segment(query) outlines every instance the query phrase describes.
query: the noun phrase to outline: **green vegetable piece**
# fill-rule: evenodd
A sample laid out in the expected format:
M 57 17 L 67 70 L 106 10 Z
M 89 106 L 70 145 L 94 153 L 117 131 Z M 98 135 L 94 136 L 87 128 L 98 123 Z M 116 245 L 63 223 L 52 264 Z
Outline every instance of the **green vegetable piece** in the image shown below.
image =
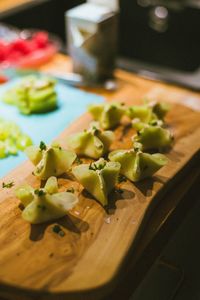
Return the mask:
M 2 188 L 12 188 L 14 186 L 14 182 L 12 181 L 7 183 L 3 182 L 2 184 Z
M 155 126 L 149 125 L 139 131 L 137 135 L 133 137 L 133 143 L 138 142 L 142 144 L 143 148 L 143 150 L 152 149 L 160 149 L 165 148 L 170 146 L 173 140 L 173 138 L 169 130 L 163 128 L 159 126 Z
M 170 104 L 168 103 L 160 102 L 162 103 L 158 102 L 154 104 L 153 107 L 153 111 L 158 118 L 162 120 L 163 120 L 166 115 L 170 109 Z
M 132 149 L 130 150 L 116 150 L 110 153 L 109 155 L 109 159 L 114 162 L 118 162 L 121 164 L 121 168 L 120 173 L 126 177 L 131 181 L 136 182 L 142 180 L 142 179 L 150 177 L 168 162 L 168 159 L 164 155 L 157 153 L 158 154 L 153 154 L 143 153 L 140 151 L 137 152 Z
M 22 216 L 24 219 L 32 224 L 37 224 L 42 223 L 60 218 L 66 215 L 66 213 L 76 205 L 78 201 L 77 197 L 74 194 L 65 192 L 62 192 L 51 195 L 46 194 L 40 197 L 39 196 L 35 196 L 34 200 L 25 208 L 22 214 Z
M 25 208 L 28 205 L 33 201 L 34 197 L 34 190 L 31 186 L 27 185 L 24 185 L 22 186 L 17 189 L 16 189 L 15 193 L 18 199 L 19 198 L 20 200 L 24 206 Z
M 138 131 L 142 130 L 144 128 L 149 126 L 147 125 L 158 126 L 162 127 L 164 124 L 162 120 L 154 120 L 154 119 L 150 121 L 148 122 L 150 123 L 141 122 L 140 119 L 133 119 L 132 122 L 133 129 L 134 128 Z
M 120 164 L 115 162 L 108 162 L 101 157 L 99 160 L 91 164 L 84 164 L 74 167 L 72 171 L 74 175 L 77 179 L 92 196 L 97 200 L 105 207 L 108 203 L 108 195 L 114 188 L 118 178 L 120 168 Z
M 45 185 L 45 191 L 50 194 L 53 194 L 58 192 L 58 185 L 56 177 L 52 176 L 49 178 L 48 179 Z
M 64 173 L 69 170 L 76 158 L 76 154 L 72 151 L 63 149 L 59 146 L 53 146 L 53 145 L 43 150 L 40 149 L 40 147 L 31 146 L 26 149 L 25 152 L 29 158 L 36 167 L 34 171 L 34 175 L 43 180 L 47 179 L 51 176 L 58 176 Z
M 107 103 L 105 104 L 100 104 L 90 105 L 88 108 L 88 110 L 92 115 L 94 119 L 94 120 L 99 121 L 100 125 L 103 129 L 111 129 L 115 127 L 119 124 L 121 119 L 125 112 L 125 110 L 122 104 L 120 103 Z
M 17 148 L 20 150 L 24 150 L 28 147 L 32 145 L 32 141 L 30 137 L 28 135 L 24 134 L 22 134 L 17 140 Z
M 38 113 L 42 113 L 50 111 L 57 107 L 57 95 L 55 89 L 55 81 L 45 77 L 29 76 L 25 77 L 12 88 L 7 91 L 3 96 L 3 101 L 8 104 L 11 104 L 17 106 L 20 112 L 24 114 Z
M 39 146 L 40 150 L 46 150 L 47 148 L 46 144 L 42 141 L 41 141 Z
M 100 130 L 98 124 L 94 123 L 96 124 L 92 124 L 90 129 L 73 135 L 68 138 L 68 146 L 72 149 L 79 155 L 97 159 L 103 156 L 104 154 L 108 152 L 110 146 L 114 139 L 114 133 L 111 131 L 104 131 Z
M 32 141 L 30 137 L 22 132 L 18 126 L 13 122 L 4 120 L 5 119 L 0 118 L 0 158 L 4 158 L 10 155 L 17 155 L 19 150 L 23 150 L 28 146 L 32 145 Z
M 6 146 L 4 142 L 0 141 L 0 158 L 5 158 L 6 156 Z
M 26 148 L 25 151 L 26 154 L 33 164 L 36 165 L 40 162 L 43 156 L 43 154 L 39 147 L 35 146 L 30 146 Z
M 134 105 L 136 106 L 132 106 L 127 109 L 127 114 L 131 119 L 135 119 L 135 118 L 140 120 L 141 122 L 148 123 L 153 119 L 156 119 L 156 116 L 153 114 L 152 109 L 152 108 L 147 105 L 139 105 L 141 106 Z
M 78 200 L 77 196 L 72 193 L 64 192 L 58 192 L 57 186 L 58 188 L 57 179 L 54 177 L 50 177 L 46 183 L 45 187 L 42 189 L 38 189 L 34 191 L 32 187 L 27 185 L 21 187 L 16 190 L 16 196 L 18 197 L 25 207 L 23 211 L 22 216 L 24 219 L 32 224 L 38 224 L 57 219 L 62 217 L 77 204 Z

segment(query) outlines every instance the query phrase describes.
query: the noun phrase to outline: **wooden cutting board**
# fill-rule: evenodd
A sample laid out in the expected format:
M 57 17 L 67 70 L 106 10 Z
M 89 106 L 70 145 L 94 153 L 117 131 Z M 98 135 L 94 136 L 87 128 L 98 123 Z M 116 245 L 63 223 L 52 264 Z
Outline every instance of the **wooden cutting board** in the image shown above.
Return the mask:
M 110 198 L 110 207 L 108 213 L 94 200 L 86 193 L 82 189 L 78 183 L 70 180 L 68 176 L 58 179 L 62 189 L 73 185 L 79 195 L 80 200 L 78 204 L 69 215 L 55 222 L 42 225 L 30 225 L 22 219 L 18 200 L 14 196 L 14 188 L 9 190 L 1 189 L 0 204 L 0 294 L 15 300 L 22 300 L 34 297 L 38 300 L 49 299 L 97 299 L 107 291 L 111 289 L 119 273 L 130 247 L 134 243 L 140 228 L 140 233 L 153 207 L 160 202 L 168 189 L 176 187 L 177 180 L 181 178 L 182 174 L 189 171 L 193 162 L 199 163 L 200 133 L 200 124 L 199 101 L 192 105 L 180 93 L 170 94 L 163 90 L 152 90 L 148 97 L 160 100 L 166 100 L 173 103 L 173 107 L 169 113 L 166 120 L 175 136 L 175 143 L 168 155 L 170 162 L 151 179 L 145 180 L 140 183 L 134 184 L 128 181 L 120 184 L 123 193 L 113 192 Z M 40 183 L 31 173 L 33 168 L 30 162 L 26 162 L 7 176 L 3 181 L 15 180 L 15 186 L 26 182 L 37 188 Z M 62 133 L 58 139 L 64 147 L 69 134 L 79 131 L 87 127 L 91 119 L 89 115 L 85 114 Z M 116 131 L 117 139 L 112 148 L 130 148 L 129 138 L 133 132 L 125 129 L 121 125 Z M 60 224 L 66 236 L 62 237 L 52 231 L 54 224 Z M 182 100 L 187 106 L 181 104 Z

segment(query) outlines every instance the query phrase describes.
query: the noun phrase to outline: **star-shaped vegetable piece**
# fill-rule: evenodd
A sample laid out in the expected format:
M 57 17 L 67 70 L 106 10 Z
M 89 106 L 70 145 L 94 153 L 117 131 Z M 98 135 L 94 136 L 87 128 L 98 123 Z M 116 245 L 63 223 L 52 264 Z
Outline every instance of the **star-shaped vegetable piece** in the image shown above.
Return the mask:
M 22 213 L 22 217 L 27 221 L 32 224 L 38 224 L 43 223 L 57 219 L 62 217 L 66 215 L 68 211 L 72 209 L 78 202 L 78 198 L 73 193 L 67 192 L 58 192 L 58 186 L 56 177 L 50 177 L 46 183 L 45 187 L 41 189 L 34 190 L 31 186 L 27 185 L 22 186 L 16 190 L 16 195 L 20 200 L 25 207 Z
M 88 110 L 92 115 L 94 119 L 94 120 L 99 121 L 100 125 L 103 129 L 111 129 L 119 125 L 120 121 L 126 110 L 125 109 L 122 103 L 116 103 L 112 102 L 114 103 L 98 104 L 90 105 L 88 108 Z
M 121 165 L 120 173 L 126 177 L 131 181 L 136 182 L 142 180 L 142 179 L 150 177 L 168 162 L 168 159 L 163 155 L 158 153 L 154 154 L 152 154 L 144 153 L 140 151 L 136 151 L 133 149 L 129 150 L 116 150 L 110 153 L 109 155 L 109 159 L 114 162 L 119 162 Z
M 108 152 L 110 146 L 114 139 L 114 133 L 111 131 L 105 131 L 101 130 L 97 122 L 93 122 L 88 130 L 82 131 L 84 132 L 77 133 L 69 137 L 68 138 L 68 146 L 75 151 L 77 155 L 89 157 L 95 159 L 97 159 L 101 157 L 106 153 Z
M 114 189 L 119 174 L 120 168 L 120 163 L 116 162 L 108 162 L 102 158 L 97 161 L 90 164 L 84 164 L 74 167 L 72 171 L 77 180 L 79 181 L 90 194 L 104 206 L 108 205 L 108 196 L 110 192 Z
M 173 139 L 173 137 L 170 131 L 158 125 L 146 125 L 140 130 L 136 133 L 138 134 L 133 137 L 133 143 L 141 143 L 142 145 L 142 150 L 155 149 L 161 149 L 169 147 L 172 143 Z
M 52 146 L 47 146 L 42 142 L 41 142 L 39 147 L 35 146 L 31 146 L 27 148 L 26 148 L 25 152 L 31 161 L 36 167 L 34 171 L 34 175 L 43 180 L 47 179 L 51 176 L 57 176 L 61 175 L 67 171 L 69 170 L 76 158 L 76 155 L 74 151 L 64 149 L 57 144 L 51 145 Z

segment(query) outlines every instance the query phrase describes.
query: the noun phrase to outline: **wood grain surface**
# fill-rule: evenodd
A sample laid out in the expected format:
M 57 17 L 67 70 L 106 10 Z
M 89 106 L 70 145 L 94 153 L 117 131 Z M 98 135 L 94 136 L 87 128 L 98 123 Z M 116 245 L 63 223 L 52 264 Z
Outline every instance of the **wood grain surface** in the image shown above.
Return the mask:
M 200 130 L 200 113 L 198 112 L 200 105 L 199 99 L 196 95 L 155 84 L 151 83 L 151 87 L 147 84 L 140 92 L 133 86 L 138 83 L 130 75 L 127 79 L 125 72 L 119 71 L 117 75 L 119 83 L 119 90 L 113 94 L 106 94 L 108 99 L 116 98 L 129 104 L 138 103 L 138 99 L 145 96 L 150 99 L 166 100 L 174 104 L 166 120 L 176 139 L 172 149 L 167 154 L 170 160 L 169 164 L 162 169 L 151 179 L 145 180 L 140 183 L 134 184 L 128 181 L 120 184 L 123 193 L 113 192 L 110 196 L 110 206 L 107 212 L 69 176 L 65 176 L 59 179 L 60 189 L 73 186 L 80 198 L 79 204 L 65 217 L 55 222 L 42 225 L 31 226 L 21 218 L 21 211 L 18 200 L 14 196 L 14 188 L 9 190 L 1 189 L 0 204 L 0 295 L 17 300 L 29 299 L 34 296 L 37 300 L 44 299 L 97 299 L 111 289 L 119 273 L 127 254 L 137 235 L 139 230 L 141 231 L 149 214 L 171 187 L 176 188 L 176 179 L 181 176 L 183 172 L 189 172 L 189 166 L 193 161 L 199 162 Z M 3 181 L 15 180 L 15 187 L 26 181 L 36 188 L 41 184 L 31 173 L 34 167 L 29 162 L 25 163 L 6 176 Z M 85 114 L 62 133 L 58 138 L 62 145 L 66 147 L 67 135 L 87 127 L 91 119 L 89 115 Z M 130 147 L 129 137 L 133 134 L 132 129 L 126 130 L 122 124 L 116 131 L 117 141 L 113 144 L 113 148 L 126 148 Z M 59 224 L 65 233 L 65 237 L 60 237 L 52 231 L 53 224 Z M 131 99 L 131 94 L 133 90 L 138 96 L 136 101 L 133 91 Z M 188 106 L 182 106 L 180 102 L 184 102 Z M 192 100 L 188 101 L 189 96 Z

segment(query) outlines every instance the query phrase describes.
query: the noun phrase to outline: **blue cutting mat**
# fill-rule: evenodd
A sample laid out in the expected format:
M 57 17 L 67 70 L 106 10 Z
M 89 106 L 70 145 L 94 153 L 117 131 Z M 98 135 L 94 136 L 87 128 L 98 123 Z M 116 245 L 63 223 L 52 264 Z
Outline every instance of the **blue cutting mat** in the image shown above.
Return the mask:
M 49 143 L 57 136 L 73 121 L 86 111 L 88 104 L 93 103 L 100 103 L 104 101 L 104 98 L 95 94 L 90 93 L 82 91 L 78 89 L 65 85 L 59 82 L 56 87 L 58 95 L 58 109 L 52 112 L 36 115 L 36 114 L 27 116 L 20 114 L 15 106 L 7 105 L 0 101 L 0 117 L 16 122 L 24 132 L 28 134 L 32 139 L 34 144 L 38 144 L 41 140 L 47 143 Z M 5 175 L 26 159 L 25 153 L 19 152 L 17 156 L 10 156 L 4 159 L 0 159 L 0 177 Z M 19 80 L 12 80 L 12 82 L 5 84 L 0 87 L 0 100 L 2 95 L 7 89 L 15 84 Z

